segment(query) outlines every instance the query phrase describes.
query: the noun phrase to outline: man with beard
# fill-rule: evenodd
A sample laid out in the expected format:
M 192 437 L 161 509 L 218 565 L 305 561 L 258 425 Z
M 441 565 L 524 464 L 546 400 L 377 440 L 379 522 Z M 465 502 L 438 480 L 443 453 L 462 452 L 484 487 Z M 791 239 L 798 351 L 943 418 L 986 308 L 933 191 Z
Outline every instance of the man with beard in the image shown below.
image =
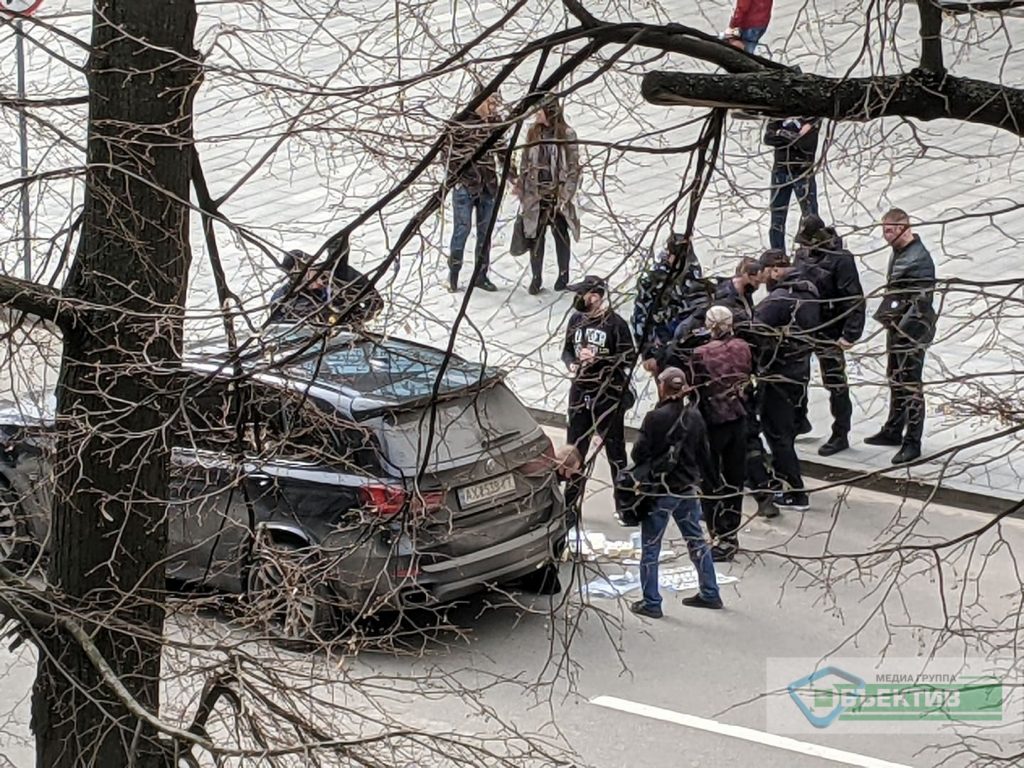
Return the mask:
M 573 377 L 569 395 L 567 442 L 578 450 L 580 456 L 587 457 L 592 435 L 599 435 L 614 478 L 626 466 L 627 458 L 624 433 L 624 413 L 635 401 L 629 386 L 630 374 L 636 355 L 628 323 L 607 304 L 607 283 L 599 276 L 590 275 L 567 288 L 575 293 L 574 312 L 569 321 L 562 357 Z M 578 511 L 577 505 L 582 499 L 585 477 L 583 473 L 579 473 L 567 483 L 565 495 L 571 526 Z
M 819 269 L 824 281 L 818 286 L 821 296 L 821 326 L 815 337 L 814 354 L 818 361 L 823 384 L 829 393 L 830 409 L 833 420 L 830 438 L 819 448 L 818 453 L 823 456 L 830 456 L 849 448 L 848 436 L 851 428 L 852 406 L 846 372 L 845 351 L 850 349 L 862 336 L 865 322 L 865 302 L 855 259 L 842 243 L 834 229 L 826 226 L 818 215 L 804 217 L 796 241 L 802 247 L 795 260 L 796 267 L 812 266 Z M 806 399 L 798 421 L 803 422 L 806 418 Z
M 784 492 L 776 494 L 773 504 L 782 509 L 806 510 L 810 507 L 803 481 L 795 444 L 798 428 L 798 411 L 806 395 L 813 332 L 820 324 L 820 296 L 817 285 L 823 277 L 812 267 L 794 268 L 785 253 L 777 249 L 769 249 L 761 258 L 769 294 L 755 308 L 752 331 L 757 340 L 757 375 L 760 394 L 761 426 L 773 457 L 773 468 L 776 476 L 787 485 Z

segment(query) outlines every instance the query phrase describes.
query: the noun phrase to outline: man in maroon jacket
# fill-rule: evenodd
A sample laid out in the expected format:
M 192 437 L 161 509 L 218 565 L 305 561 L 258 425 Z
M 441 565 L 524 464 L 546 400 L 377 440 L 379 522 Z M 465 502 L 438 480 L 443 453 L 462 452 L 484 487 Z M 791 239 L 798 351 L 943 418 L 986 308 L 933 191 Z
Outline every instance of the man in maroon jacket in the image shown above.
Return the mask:
M 773 0 L 737 0 L 735 8 L 725 38 L 733 45 L 742 49 L 751 54 L 755 53 L 758 42 L 765 32 L 770 21 L 773 4 Z
M 713 476 L 705 479 L 703 508 L 705 520 L 712 538 L 717 540 L 711 554 L 715 562 L 730 562 L 738 549 L 738 530 L 741 524 L 742 492 L 745 480 L 747 407 L 746 394 L 753 366 L 751 350 L 747 342 L 733 335 L 733 315 L 729 308 L 717 304 L 708 310 L 705 323 L 713 339 L 696 349 L 692 359 L 694 383 L 701 411 L 707 425 Z

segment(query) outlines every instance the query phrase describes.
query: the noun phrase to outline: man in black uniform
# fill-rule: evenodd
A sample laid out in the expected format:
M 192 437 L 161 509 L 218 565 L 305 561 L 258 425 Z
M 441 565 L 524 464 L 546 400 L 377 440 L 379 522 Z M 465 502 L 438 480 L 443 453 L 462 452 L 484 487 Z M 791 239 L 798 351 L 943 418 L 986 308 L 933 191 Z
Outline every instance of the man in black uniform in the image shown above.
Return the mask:
M 887 373 L 890 389 L 890 406 L 888 418 L 880 431 L 864 441 L 868 444 L 902 446 L 891 460 L 895 465 L 920 458 L 925 414 L 925 404 L 923 392 L 923 369 L 927 347 L 934 339 L 937 314 L 932 303 L 936 280 L 934 261 L 919 237 L 912 232 L 908 214 L 901 209 L 893 208 L 882 217 L 883 235 L 894 251 L 888 266 L 886 289 L 875 317 L 887 330 Z
M 763 255 L 762 260 L 769 294 L 755 308 L 752 330 L 756 336 L 757 372 L 761 412 L 761 426 L 773 457 L 773 468 L 777 477 L 787 484 L 787 490 L 775 496 L 775 506 L 784 509 L 807 510 L 809 505 L 795 448 L 798 425 L 798 411 L 804 398 L 809 380 L 812 339 L 811 335 L 820 324 L 820 298 L 817 285 L 821 278 L 811 266 L 796 270 L 783 252 L 773 249 Z
M 795 264 L 798 268 L 810 265 L 820 269 L 823 280 L 818 286 L 821 296 L 821 326 L 815 338 L 814 354 L 818 361 L 823 384 L 829 393 L 831 414 L 833 421 L 830 438 L 819 448 L 818 453 L 823 456 L 830 456 L 849 448 L 848 436 L 851 428 L 852 406 L 846 372 L 845 351 L 849 349 L 862 337 L 865 321 L 865 308 L 864 297 L 855 260 L 852 254 L 843 247 L 842 241 L 831 227 L 826 227 L 821 218 L 811 214 L 803 219 L 796 241 L 803 247 L 797 253 Z M 798 421 L 803 422 L 806 418 L 806 399 Z
M 562 359 L 573 375 L 569 396 L 567 441 L 577 449 L 582 457 L 587 457 L 591 439 L 595 433 L 599 435 L 614 478 L 625 467 L 627 459 L 624 434 L 624 414 L 634 400 L 629 385 L 629 376 L 636 355 L 630 329 L 626 321 L 612 310 L 606 301 L 607 287 L 603 278 L 590 275 L 567 289 L 576 293 L 573 313 L 569 321 Z M 566 489 L 566 503 L 572 525 L 577 502 L 582 499 L 585 476 L 580 474 L 568 483 Z

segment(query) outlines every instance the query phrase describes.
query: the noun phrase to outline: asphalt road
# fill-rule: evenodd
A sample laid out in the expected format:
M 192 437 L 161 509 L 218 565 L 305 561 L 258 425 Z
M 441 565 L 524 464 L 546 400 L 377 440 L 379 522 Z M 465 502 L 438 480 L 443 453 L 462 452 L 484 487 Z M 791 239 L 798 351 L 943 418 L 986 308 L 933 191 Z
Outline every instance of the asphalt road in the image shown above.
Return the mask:
M 563 567 L 564 594 L 554 597 L 484 595 L 446 611 L 449 627 L 409 641 L 409 654 L 367 653 L 343 659 L 283 654 L 280 663 L 298 665 L 297 673 L 317 680 L 318 695 L 352 712 L 353 690 L 370 684 L 389 716 L 415 727 L 494 736 L 500 720 L 524 733 L 541 735 L 562 754 L 571 750 L 578 765 L 658 767 L 748 765 L 787 768 L 845 764 L 871 767 L 967 765 L 972 756 L 958 751 L 958 734 L 913 734 L 890 722 L 867 734 L 846 734 L 833 728 L 781 738 L 769 732 L 769 706 L 792 706 L 781 696 L 765 698 L 769 659 L 843 657 L 925 657 L 934 650 L 944 657 L 975 653 L 979 644 L 998 645 L 1012 657 L 1022 589 L 1013 554 L 1024 542 L 1024 522 L 1010 518 L 982 535 L 945 548 L 852 557 L 901 543 L 927 547 L 943 544 L 992 522 L 990 515 L 920 504 L 866 491 L 840 488 L 813 493 L 811 511 L 747 521 L 740 542 L 748 552 L 721 570 L 739 580 L 722 588 L 726 610 L 710 611 L 682 607 L 678 595 L 665 592 L 665 618 L 655 622 L 630 615 L 626 599 L 581 599 L 580 586 L 600 568 L 611 574 L 624 570 L 619 564 L 569 563 Z M 33 764 L 27 734 L 27 695 L 33 671 L 29 654 L 0 655 L 0 752 L 19 768 Z M 623 540 L 629 534 L 612 522 L 610 500 L 600 467 L 585 509 L 586 527 Z M 224 631 L 224 619 L 204 616 L 177 620 L 174 633 L 205 640 Z M 815 754 L 816 745 L 842 753 Z M 678 538 L 667 547 L 684 554 Z M 1023 739 L 1020 721 L 1015 724 L 1017 744 Z M 997 752 L 999 741 L 985 746 Z

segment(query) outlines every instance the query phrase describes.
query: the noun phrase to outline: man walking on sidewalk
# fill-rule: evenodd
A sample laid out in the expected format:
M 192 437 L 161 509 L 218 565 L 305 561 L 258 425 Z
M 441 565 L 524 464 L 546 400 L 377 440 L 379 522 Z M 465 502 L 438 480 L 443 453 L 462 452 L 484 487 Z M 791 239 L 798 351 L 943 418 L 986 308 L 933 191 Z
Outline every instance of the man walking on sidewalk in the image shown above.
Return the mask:
M 659 404 L 644 417 L 631 457 L 634 465 L 650 467 L 648 487 L 650 496 L 649 510 L 641 522 L 642 551 L 640 569 L 643 598 L 631 605 L 632 613 L 651 618 L 663 618 L 662 601 L 659 590 L 659 560 L 663 537 L 670 519 L 674 519 L 686 543 L 690 559 L 697 571 L 700 592 L 681 601 L 687 606 L 720 609 L 723 605 L 719 592 L 712 554 L 701 527 L 701 509 L 699 489 L 702 479 L 712 482 L 713 471 L 710 462 L 706 427 L 698 409 L 685 401 L 690 387 L 682 369 L 669 367 L 657 376 Z
M 907 212 L 893 207 L 882 218 L 883 236 L 894 249 L 888 266 L 885 292 L 875 317 L 887 330 L 887 374 L 890 390 L 890 404 L 888 418 L 880 431 L 864 440 L 868 445 L 901 447 L 892 459 L 892 464 L 902 464 L 920 458 L 925 415 L 925 403 L 923 391 L 923 370 L 927 347 L 934 339 L 937 317 L 933 304 L 933 297 L 936 281 L 934 261 L 919 237 L 913 233 Z

